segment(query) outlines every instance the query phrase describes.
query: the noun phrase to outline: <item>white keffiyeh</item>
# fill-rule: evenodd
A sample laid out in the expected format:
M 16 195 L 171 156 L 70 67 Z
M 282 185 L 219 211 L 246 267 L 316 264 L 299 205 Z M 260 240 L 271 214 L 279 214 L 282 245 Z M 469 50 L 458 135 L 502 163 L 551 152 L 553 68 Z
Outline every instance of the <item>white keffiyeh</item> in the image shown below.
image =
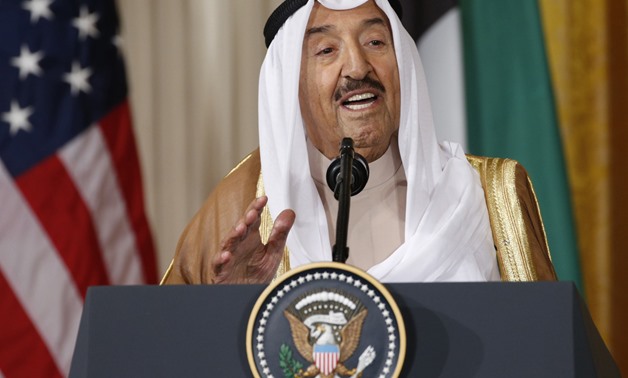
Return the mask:
M 385 260 L 367 271 L 383 282 L 459 281 L 483 281 L 500 279 L 484 196 L 478 175 L 467 161 L 461 148 L 455 143 L 437 144 L 425 78 L 416 46 L 387 0 L 374 0 L 390 20 L 398 65 L 401 90 L 401 111 L 398 142 L 400 154 L 408 184 L 406 201 L 405 242 Z M 331 249 L 325 212 L 310 172 L 307 154 L 305 133 L 298 100 L 299 75 L 303 38 L 310 14 L 315 0 L 310 0 L 287 20 L 275 37 L 269 48 L 261 70 L 259 92 L 259 130 L 262 171 L 271 216 L 275 218 L 284 209 L 293 209 L 297 216 L 287 242 L 290 253 L 290 264 L 292 268 L 312 262 L 331 261 Z M 317 0 L 332 9 L 350 9 L 363 4 L 366 0 Z

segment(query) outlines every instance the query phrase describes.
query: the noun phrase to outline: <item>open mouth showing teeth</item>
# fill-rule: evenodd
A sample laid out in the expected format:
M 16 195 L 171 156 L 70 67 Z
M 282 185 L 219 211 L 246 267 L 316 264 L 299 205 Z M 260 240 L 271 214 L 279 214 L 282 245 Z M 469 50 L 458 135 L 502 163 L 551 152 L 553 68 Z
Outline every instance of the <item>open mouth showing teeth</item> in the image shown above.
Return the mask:
M 368 107 L 377 100 L 378 97 L 372 93 L 362 93 L 364 94 L 359 94 L 351 97 L 346 101 L 341 104 L 347 108 L 353 110 L 359 110 L 364 109 Z

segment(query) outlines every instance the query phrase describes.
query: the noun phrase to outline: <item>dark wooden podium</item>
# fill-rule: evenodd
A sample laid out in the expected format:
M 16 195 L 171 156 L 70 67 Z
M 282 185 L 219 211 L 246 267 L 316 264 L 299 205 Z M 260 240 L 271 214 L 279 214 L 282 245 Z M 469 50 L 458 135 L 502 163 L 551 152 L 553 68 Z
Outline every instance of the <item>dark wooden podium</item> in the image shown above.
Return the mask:
M 403 315 L 407 332 L 407 350 L 402 377 L 619 377 L 620 373 L 592 321 L 585 305 L 572 283 L 547 282 L 543 283 L 461 283 L 391 284 L 385 285 L 393 295 Z M 166 286 L 93 287 L 89 289 L 83 313 L 69 377 L 251 377 L 245 347 L 248 318 L 256 300 L 265 287 L 260 285 L 221 286 Z

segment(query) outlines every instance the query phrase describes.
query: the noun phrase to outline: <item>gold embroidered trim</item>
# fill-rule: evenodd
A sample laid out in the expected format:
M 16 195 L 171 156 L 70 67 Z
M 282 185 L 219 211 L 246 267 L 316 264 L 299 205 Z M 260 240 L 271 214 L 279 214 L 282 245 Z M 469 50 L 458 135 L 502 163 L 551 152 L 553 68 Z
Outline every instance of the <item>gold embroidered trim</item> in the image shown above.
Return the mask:
M 248 155 L 238 163 L 235 167 L 230 170 L 228 174 L 223 177 L 226 177 L 230 175 L 237 170 L 250 159 L 253 155 L 253 153 L 252 153 Z
M 269 211 L 268 205 L 266 205 L 262 211 L 259 230 L 261 239 L 265 245 L 268 241 L 269 237 L 273 227 L 273 221 Z M 284 249 L 284 253 L 279 265 L 273 281 L 290 270 L 289 250 L 288 250 L 287 245 Z M 263 180 L 261 172 L 260 173 L 257 184 L 256 193 L 256 198 L 265 195 Z
M 518 198 L 515 182 L 515 174 L 517 162 L 508 159 L 488 158 L 468 156 L 468 160 L 479 173 L 484 191 L 494 240 L 497 250 L 497 257 L 501 275 L 503 281 L 532 281 L 537 280 L 537 274 L 533 262 L 529 245 L 527 232 L 524 221 L 522 208 Z
M 173 268 L 174 262 L 174 258 L 173 258 L 170 263 L 159 284 L 160 286 L 164 285 L 170 274 Z

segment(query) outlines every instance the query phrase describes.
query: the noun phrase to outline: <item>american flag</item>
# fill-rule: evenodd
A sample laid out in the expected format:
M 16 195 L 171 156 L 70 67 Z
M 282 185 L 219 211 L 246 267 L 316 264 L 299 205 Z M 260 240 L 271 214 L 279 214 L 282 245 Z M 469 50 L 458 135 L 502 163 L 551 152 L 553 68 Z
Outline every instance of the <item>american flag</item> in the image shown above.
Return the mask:
M 0 0 L 0 377 L 55 377 L 68 375 L 83 304 L 88 286 L 95 285 L 156 283 L 156 266 L 153 245 L 144 210 L 139 165 L 130 119 L 124 67 L 120 47 L 118 20 L 113 0 Z

